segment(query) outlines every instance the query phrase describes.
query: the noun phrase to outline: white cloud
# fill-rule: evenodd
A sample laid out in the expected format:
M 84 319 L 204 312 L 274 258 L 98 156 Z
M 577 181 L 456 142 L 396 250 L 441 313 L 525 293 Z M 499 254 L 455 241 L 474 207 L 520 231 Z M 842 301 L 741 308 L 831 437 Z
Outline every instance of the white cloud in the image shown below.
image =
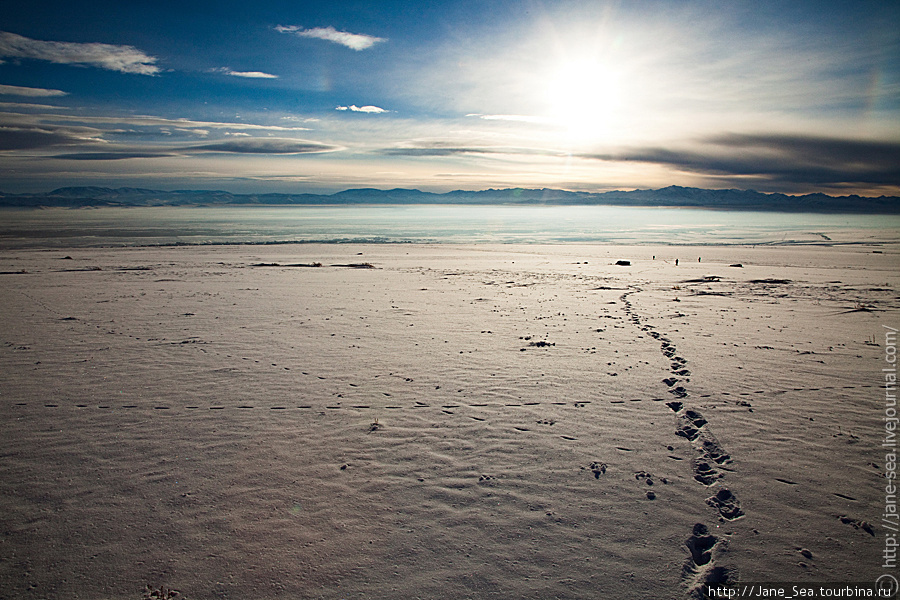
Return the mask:
M 158 74 L 161 70 L 156 64 L 157 59 L 131 46 L 114 45 L 99 43 L 78 43 L 35 40 L 9 32 L 0 32 L 0 57 L 43 60 L 58 64 L 88 65 L 119 72 L 148 75 Z
M 277 26 L 274 30 L 284 33 L 292 33 L 301 37 L 320 39 L 336 43 L 358 51 L 369 48 L 379 42 L 387 41 L 386 39 L 364 34 L 358 34 L 340 31 L 337 30 L 333 27 L 319 27 L 307 29 L 296 26 Z
M 176 128 L 175 131 L 185 134 L 195 135 L 201 137 L 206 137 L 210 134 L 210 130 L 198 129 L 192 129 Z
M 0 95 L 10 95 L 32 97 L 46 97 L 63 96 L 68 95 L 68 93 L 60 90 L 36 88 L 24 87 L 8 85 L 0 85 Z
M 268 79 L 274 79 L 278 78 L 278 75 L 271 74 L 257 71 L 242 72 L 236 71 L 226 68 L 220 68 L 213 71 L 227 75 L 237 77 L 245 78 Z
M 228 73 L 229 75 L 237 77 L 250 78 L 274 79 L 279 77 L 276 75 L 270 74 L 262 72 L 232 72 L 234 71 Z
M 379 107 L 370 105 L 359 107 L 355 105 L 348 106 L 337 106 L 334 110 L 343 111 L 347 111 L 369 113 L 385 113 L 389 111 Z

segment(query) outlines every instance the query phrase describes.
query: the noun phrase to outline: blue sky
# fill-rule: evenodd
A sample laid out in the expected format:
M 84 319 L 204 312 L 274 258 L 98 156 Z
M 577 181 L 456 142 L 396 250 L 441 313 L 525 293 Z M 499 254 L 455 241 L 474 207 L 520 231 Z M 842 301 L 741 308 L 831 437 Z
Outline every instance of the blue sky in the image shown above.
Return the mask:
M 354 187 L 407 187 L 435 191 L 508 187 L 548 187 L 592 191 L 678 185 L 802 193 L 900 195 L 900 4 L 892 2 L 645 2 L 500 2 L 141 2 L 33 2 L 0 5 L 0 191 L 43 191 L 68 184 L 268 192 L 331 192 Z

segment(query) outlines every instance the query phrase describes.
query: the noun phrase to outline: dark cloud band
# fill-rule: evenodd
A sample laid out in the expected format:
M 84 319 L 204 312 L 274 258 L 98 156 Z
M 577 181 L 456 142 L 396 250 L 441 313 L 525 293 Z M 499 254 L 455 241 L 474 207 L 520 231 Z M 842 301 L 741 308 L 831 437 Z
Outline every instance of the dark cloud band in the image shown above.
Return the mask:
M 339 147 L 316 142 L 286 139 L 267 139 L 245 138 L 192 146 L 181 150 L 190 152 L 197 151 L 250 154 L 300 154 L 330 152 L 338 149 Z
M 896 142 L 845 139 L 795 135 L 767 134 L 746 135 L 742 134 L 726 134 L 700 140 L 700 144 L 692 149 L 676 149 L 657 147 L 633 148 L 601 153 L 580 154 L 581 158 L 612 161 L 653 163 L 673 167 L 683 171 L 720 177 L 753 177 L 774 183 L 809 184 L 835 186 L 850 184 L 900 185 L 900 143 Z
M 246 138 L 189 146 L 163 148 L 158 151 L 136 150 L 127 149 L 98 152 L 83 152 L 60 154 L 51 157 L 56 159 L 107 161 L 140 158 L 155 158 L 213 153 L 283 155 L 309 154 L 336 151 L 339 147 L 308 141 L 285 139 L 260 139 Z M 53 145 L 45 142 L 44 146 Z

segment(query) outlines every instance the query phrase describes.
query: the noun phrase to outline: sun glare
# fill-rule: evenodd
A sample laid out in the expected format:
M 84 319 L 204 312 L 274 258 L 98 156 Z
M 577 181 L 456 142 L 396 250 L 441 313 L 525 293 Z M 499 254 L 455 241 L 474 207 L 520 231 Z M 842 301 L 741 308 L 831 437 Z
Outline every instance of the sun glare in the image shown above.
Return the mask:
M 550 120 L 565 130 L 567 136 L 574 141 L 581 141 L 603 135 L 612 127 L 621 104 L 620 77 L 614 70 L 598 62 L 587 60 L 578 60 L 563 63 L 547 78 L 545 99 Z

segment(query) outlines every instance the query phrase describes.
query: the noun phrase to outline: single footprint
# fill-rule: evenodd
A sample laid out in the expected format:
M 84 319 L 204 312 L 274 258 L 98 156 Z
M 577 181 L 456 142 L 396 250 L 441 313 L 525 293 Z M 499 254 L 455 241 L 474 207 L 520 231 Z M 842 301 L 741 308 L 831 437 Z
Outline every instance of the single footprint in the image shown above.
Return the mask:
M 722 517 L 728 520 L 733 520 L 744 516 L 739 500 L 731 491 L 726 488 L 722 488 L 713 496 L 706 500 L 707 504 L 714 507 L 718 510 Z
M 704 439 L 702 446 L 702 450 L 705 456 L 721 466 L 731 462 L 731 458 L 719 445 L 715 439 Z
M 735 569 L 714 564 L 714 553 L 719 555 L 727 544 L 727 540 L 721 540 L 715 536 L 710 534 L 708 528 L 701 523 L 696 523 L 693 529 L 692 536 L 685 542 L 692 556 L 685 562 L 683 569 L 683 577 L 689 589 L 689 597 L 698 600 L 709 599 L 707 586 L 713 584 L 726 584 L 734 582 L 738 576 Z
M 676 435 L 686 438 L 691 441 L 696 440 L 700 434 L 700 430 L 707 422 L 700 414 L 692 410 L 688 410 L 681 413 L 677 416 L 677 422 Z
M 696 566 L 702 566 L 708 564 L 712 559 L 711 551 L 718 540 L 716 536 L 709 534 L 708 527 L 700 522 L 694 525 L 691 537 L 685 542 L 691 554 L 691 559 Z
M 694 468 L 694 479 L 704 485 L 708 486 L 714 483 L 724 476 L 720 473 L 706 461 L 695 459 Z
M 688 410 L 684 413 L 683 417 L 689 420 L 695 427 L 700 428 L 707 424 L 707 420 L 702 416 L 702 414 L 694 410 Z

